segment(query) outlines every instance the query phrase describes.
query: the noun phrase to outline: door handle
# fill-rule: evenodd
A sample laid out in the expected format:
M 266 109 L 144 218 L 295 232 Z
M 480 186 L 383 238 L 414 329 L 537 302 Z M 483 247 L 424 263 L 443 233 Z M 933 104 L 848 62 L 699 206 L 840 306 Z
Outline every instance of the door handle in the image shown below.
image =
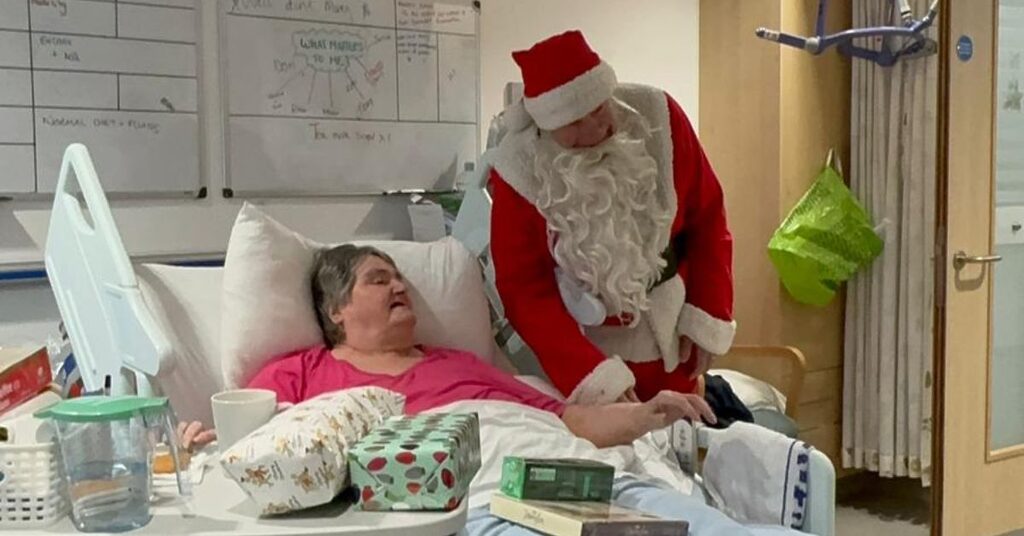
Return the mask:
M 959 251 L 954 254 L 953 261 L 953 265 L 955 269 L 959 270 L 968 264 L 989 264 L 998 262 L 1002 260 L 1002 255 L 970 256 L 963 251 Z

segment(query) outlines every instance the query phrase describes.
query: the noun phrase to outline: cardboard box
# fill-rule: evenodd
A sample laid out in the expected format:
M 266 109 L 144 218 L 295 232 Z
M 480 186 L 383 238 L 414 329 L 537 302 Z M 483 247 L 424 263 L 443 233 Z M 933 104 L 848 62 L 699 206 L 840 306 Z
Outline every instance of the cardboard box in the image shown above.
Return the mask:
M 502 467 L 501 490 L 505 495 L 519 499 L 530 500 L 573 501 L 590 501 L 607 502 L 611 501 L 614 476 L 614 467 L 600 462 L 578 459 L 547 459 L 525 458 L 509 456 L 505 458 Z
M 37 395 L 51 383 L 52 377 L 48 356 L 45 346 L 37 349 L 29 348 L 0 348 L 0 415 L 5 413 Z
M 349 452 L 349 473 L 359 495 L 359 505 L 364 510 L 455 510 L 466 496 L 471 481 L 480 468 L 479 420 L 476 414 L 426 414 L 416 416 L 391 418 L 356 444 Z

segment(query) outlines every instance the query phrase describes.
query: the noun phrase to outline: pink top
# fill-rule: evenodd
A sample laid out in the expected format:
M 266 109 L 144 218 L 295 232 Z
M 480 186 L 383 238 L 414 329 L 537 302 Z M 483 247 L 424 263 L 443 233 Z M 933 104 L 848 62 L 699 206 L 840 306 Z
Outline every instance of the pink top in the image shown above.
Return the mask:
M 321 345 L 284 355 L 269 362 L 250 382 L 248 387 L 268 389 L 276 392 L 279 402 L 298 403 L 324 393 L 342 389 L 366 386 L 376 386 L 403 394 L 406 398 L 406 413 L 413 414 L 458 401 L 469 400 L 498 400 L 518 403 L 554 413 L 561 416 L 565 408 L 565 404 L 528 386 L 467 352 L 440 348 L 424 348 L 424 357 L 402 374 L 395 376 L 365 372 L 347 362 L 335 359 L 329 348 Z

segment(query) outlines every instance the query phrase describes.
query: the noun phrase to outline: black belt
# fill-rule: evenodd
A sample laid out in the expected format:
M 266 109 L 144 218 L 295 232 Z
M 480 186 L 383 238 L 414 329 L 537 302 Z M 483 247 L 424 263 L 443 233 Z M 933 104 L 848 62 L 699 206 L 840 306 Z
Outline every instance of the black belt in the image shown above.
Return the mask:
M 669 244 L 660 256 L 667 262 L 661 273 L 659 279 L 648 289 L 649 291 L 673 278 L 678 273 L 680 261 L 677 252 L 678 246 L 680 246 L 682 241 L 682 234 L 671 240 Z

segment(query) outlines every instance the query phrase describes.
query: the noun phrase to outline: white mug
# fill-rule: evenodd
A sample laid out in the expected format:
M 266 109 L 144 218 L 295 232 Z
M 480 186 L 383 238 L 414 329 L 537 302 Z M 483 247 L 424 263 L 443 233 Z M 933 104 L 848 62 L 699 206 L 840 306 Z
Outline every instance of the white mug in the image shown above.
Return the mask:
M 214 394 L 211 398 L 212 410 L 219 448 L 222 452 L 270 420 L 275 413 L 277 402 L 276 392 L 264 389 L 236 389 L 224 391 Z

